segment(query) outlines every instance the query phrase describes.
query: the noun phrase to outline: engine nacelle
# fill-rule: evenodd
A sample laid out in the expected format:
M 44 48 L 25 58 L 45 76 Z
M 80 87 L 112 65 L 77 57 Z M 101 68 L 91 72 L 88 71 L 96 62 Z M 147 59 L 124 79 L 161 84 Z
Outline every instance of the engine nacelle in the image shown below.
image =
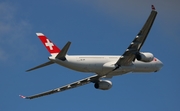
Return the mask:
M 94 84 L 94 86 L 96 89 L 107 90 L 111 88 L 112 86 L 112 82 L 108 80 L 102 80 Z
M 140 61 L 146 62 L 150 62 L 153 61 L 154 57 L 155 56 L 151 53 L 147 52 L 142 52 L 144 53 L 141 52 L 137 54 L 136 55 L 136 59 Z

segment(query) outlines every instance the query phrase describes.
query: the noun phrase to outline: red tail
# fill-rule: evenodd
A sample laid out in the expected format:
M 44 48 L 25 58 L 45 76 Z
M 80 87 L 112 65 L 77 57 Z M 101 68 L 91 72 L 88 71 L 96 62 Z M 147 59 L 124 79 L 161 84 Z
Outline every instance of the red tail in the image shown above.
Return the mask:
M 53 43 L 43 34 L 41 33 L 36 33 L 39 38 L 44 45 L 51 55 L 56 54 L 58 54 L 61 50 Z

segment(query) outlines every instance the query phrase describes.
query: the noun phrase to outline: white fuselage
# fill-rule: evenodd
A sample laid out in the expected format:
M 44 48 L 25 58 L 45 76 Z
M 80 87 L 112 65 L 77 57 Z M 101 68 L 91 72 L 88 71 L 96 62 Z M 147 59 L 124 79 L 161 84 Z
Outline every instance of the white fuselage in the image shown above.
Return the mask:
M 111 71 L 117 66 L 114 65 L 118 60 L 120 57 L 121 56 L 116 56 L 100 55 L 96 56 L 92 55 L 74 55 L 72 56 L 66 55 L 66 60 L 64 61 L 58 59 L 52 56 L 48 59 L 60 65 L 68 68 L 74 70 L 81 72 L 95 73 L 102 76 L 102 75 L 106 75 L 110 77 L 118 75 L 120 75 L 131 72 L 155 72 L 159 70 L 162 66 L 163 65 L 161 61 L 156 58 L 154 58 L 154 60 L 150 62 L 143 62 L 136 60 L 129 66 L 122 66 L 116 70 L 115 71 Z

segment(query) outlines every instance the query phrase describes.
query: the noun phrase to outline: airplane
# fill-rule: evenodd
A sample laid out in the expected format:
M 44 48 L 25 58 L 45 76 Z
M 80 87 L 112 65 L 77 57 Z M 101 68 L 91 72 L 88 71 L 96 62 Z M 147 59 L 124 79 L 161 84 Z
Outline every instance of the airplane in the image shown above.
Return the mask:
M 26 96 L 18 95 L 22 98 L 27 99 L 32 99 L 52 94 L 68 90 L 69 89 L 75 88 L 89 83 L 94 83 L 94 87 L 97 89 L 103 90 L 107 90 L 111 88 L 113 83 L 109 80 L 105 80 L 111 78 L 115 76 L 126 74 L 131 72 L 135 73 L 144 72 L 156 72 L 160 70 L 162 68 L 163 64 L 160 60 L 155 57 L 152 53 L 148 52 L 140 52 L 140 50 L 144 43 L 151 28 L 156 17 L 157 13 L 154 6 L 152 4 L 152 10 L 147 20 L 144 25 L 140 31 L 136 36 L 122 55 L 115 56 L 113 55 L 68 55 L 67 53 L 70 46 L 71 42 L 67 42 L 67 44 L 61 49 L 60 49 L 49 39 L 42 33 L 36 33 L 39 38 L 51 55 L 48 59 L 49 59 L 49 61 L 45 63 L 30 69 L 26 71 L 30 71 L 50 65 L 55 63 L 57 64 L 76 71 L 90 73 L 94 73 L 95 75 L 88 77 L 61 87 L 38 94 L 30 96 Z

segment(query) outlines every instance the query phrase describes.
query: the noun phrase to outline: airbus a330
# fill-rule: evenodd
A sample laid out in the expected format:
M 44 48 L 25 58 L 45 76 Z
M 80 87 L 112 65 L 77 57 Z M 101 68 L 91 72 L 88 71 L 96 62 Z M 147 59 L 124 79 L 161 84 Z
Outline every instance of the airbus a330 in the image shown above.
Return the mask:
M 76 71 L 89 73 L 93 73 L 96 75 L 91 76 L 75 82 L 69 84 L 58 88 L 34 95 L 30 96 L 24 96 L 20 95 L 20 97 L 27 99 L 32 99 L 52 94 L 60 92 L 90 83 L 94 83 L 94 87 L 97 89 L 106 90 L 110 89 L 112 87 L 112 83 L 111 81 L 106 79 L 107 78 L 112 78 L 112 77 L 133 72 L 156 72 L 160 70 L 162 68 L 163 64 L 160 60 L 155 57 L 152 53 L 148 52 L 140 52 L 140 50 L 144 43 L 151 28 L 156 17 L 157 13 L 157 12 L 152 4 L 152 10 L 147 20 L 144 25 L 140 31 L 136 36 L 122 55 L 115 56 L 113 55 L 68 55 L 67 53 L 70 46 L 71 42 L 67 42 L 67 43 L 61 50 L 42 33 L 36 33 L 39 38 L 51 55 L 48 59 L 49 59 L 49 61 L 45 63 L 35 67 L 28 70 L 26 71 L 30 71 L 47 66 L 53 64 L 57 64 Z

